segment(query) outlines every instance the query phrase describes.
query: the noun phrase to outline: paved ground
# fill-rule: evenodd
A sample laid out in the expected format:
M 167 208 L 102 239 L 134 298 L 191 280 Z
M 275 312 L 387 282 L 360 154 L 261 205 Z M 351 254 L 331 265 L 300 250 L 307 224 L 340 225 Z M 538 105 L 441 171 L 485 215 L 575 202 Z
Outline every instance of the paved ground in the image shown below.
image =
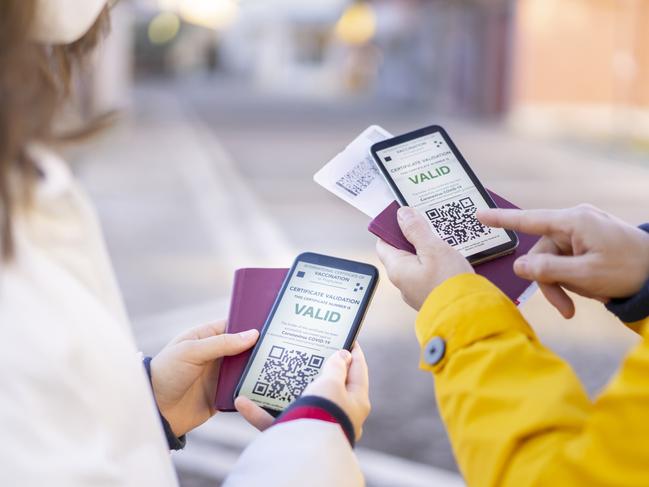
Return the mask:
M 297 251 L 312 250 L 375 262 L 372 237 L 365 229 L 368 219 L 311 183 L 312 174 L 365 127 L 375 122 L 396 133 L 433 122 L 445 125 L 487 186 L 525 207 L 562 207 L 586 200 L 636 223 L 647 217 L 649 168 L 638 155 L 544 142 L 517 137 L 497 126 L 441 119 L 420 108 L 377 105 L 366 100 L 330 101 L 287 100 L 256 95 L 236 84 L 202 79 L 166 85 L 144 84 L 137 89 L 135 110 L 101 140 L 77 154 L 77 170 L 97 204 L 141 348 L 152 353 L 181 328 L 226 315 L 232 271 L 241 266 L 288 265 Z M 360 446 L 371 485 L 419 485 L 415 477 L 429 478 L 440 473 L 426 466 L 456 469 L 434 402 L 431 379 L 416 369 L 417 350 L 412 329 L 413 315 L 385 278 L 360 338 L 366 350 L 372 374 L 373 411 Z M 604 385 L 635 338 L 604 312 L 599 305 L 580 300 L 577 317 L 567 324 L 536 295 L 523 310 L 547 343 L 568 358 L 593 394 Z M 234 415 L 220 415 L 197 433 L 191 448 L 176 457 L 184 486 L 214 485 L 212 478 L 223 476 L 252 434 Z M 404 472 L 396 483 L 379 465 L 395 465 L 391 471 Z

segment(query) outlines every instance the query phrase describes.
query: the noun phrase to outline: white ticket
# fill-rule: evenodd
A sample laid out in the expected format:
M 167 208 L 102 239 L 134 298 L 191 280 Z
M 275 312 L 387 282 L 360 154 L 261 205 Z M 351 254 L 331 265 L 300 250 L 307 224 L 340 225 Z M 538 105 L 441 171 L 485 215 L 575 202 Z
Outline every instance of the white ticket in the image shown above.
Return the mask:
M 373 219 L 394 200 L 393 194 L 377 168 L 369 152 L 371 146 L 375 143 L 392 137 L 392 135 L 380 126 L 374 125 L 368 128 L 314 175 L 314 180 L 319 184 L 334 194 L 355 207 Z

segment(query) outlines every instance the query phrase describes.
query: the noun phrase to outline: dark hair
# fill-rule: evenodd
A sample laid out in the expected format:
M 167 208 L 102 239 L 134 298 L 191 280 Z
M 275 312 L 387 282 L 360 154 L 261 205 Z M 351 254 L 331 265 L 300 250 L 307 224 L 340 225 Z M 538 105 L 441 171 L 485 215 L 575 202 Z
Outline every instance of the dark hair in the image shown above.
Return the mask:
M 38 175 L 36 167 L 27 155 L 26 148 L 31 141 L 53 142 L 63 136 L 53 132 L 53 120 L 59 109 L 70 93 L 73 74 L 108 29 L 109 21 L 108 8 L 104 9 L 91 29 L 80 39 L 72 44 L 60 45 L 45 45 L 32 40 L 30 33 L 37 6 L 37 0 L 1 0 L 0 5 L 0 254 L 4 260 L 11 258 L 14 251 L 12 227 L 12 215 L 18 201 L 28 202 Z

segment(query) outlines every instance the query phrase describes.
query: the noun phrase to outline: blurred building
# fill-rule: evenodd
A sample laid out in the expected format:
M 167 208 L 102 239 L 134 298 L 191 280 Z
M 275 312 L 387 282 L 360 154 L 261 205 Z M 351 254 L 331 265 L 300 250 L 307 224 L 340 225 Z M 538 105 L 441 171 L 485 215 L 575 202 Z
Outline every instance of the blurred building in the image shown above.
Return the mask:
M 257 85 L 271 92 L 311 93 L 320 96 L 363 95 L 406 103 L 423 103 L 437 110 L 463 115 L 484 116 L 502 115 L 508 108 L 510 51 L 514 14 L 511 0 L 478 1 L 474 0 L 325 0 L 318 2 L 295 2 L 280 0 L 265 3 L 242 3 L 240 20 L 223 34 L 221 45 L 226 66 L 239 73 L 247 73 Z
M 298 96 L 338 96 L 345 93 L 340 78 L 341 65 L 333 28 L 346 4 L 345 0 L 334 0 L 309 2 L 288 0 L 268 0 L 264 2 L 242 3 L 238 21 L 222 35 L 219 47 L 225 68 L 232 73 L 249 79 L 254 88 L 270 93 L 292 94 Z
M 554 135 L 579 134 L 649 138 L 649 2 L 638 0 L 519 0 L 517 9 L 511 121 L 514 126 L 529 131 Z
M 218 72 L 237 77 L 250 87 L 270 95 L 341 98 L 363 96 L 376 100 L 424 106 L 434 112 L 474 118 L 507 119 L 515 129 L 532 133 L 564 136 L 583 135 L 649 139 L 649 28 L 649 1 L 640 0 L 311 0 L 136 0 L 121 3 L 114 13 L 114 33 L 107 44 L 106 58 L 96 78 L 96 105 L 102 109 L 123 104 L 119 100 L 127 99 L 134 62 L 136 75 L 171 76 L 198 71 Z
M 417 102 L 428 101 L 436 110 L 459 115 L 478 116 L 500 116 L 508 110 L 510 65 L 514 16 L 514 2 L 510 0 L 479 1 L 475 0 L 375 0 L 379 21 L 376 42 L 384 55 L 378 81 L 380 94 Z
M 434 110 L 461 116 L 507 118 L 515 129 L 541 135 L 634 138 L 649 139 L 649 2 L 642 0 L 384 0 L 373 0 L 379 18 L 375 41 L 382 53 L 382 61 L 376 82 L 378 95 L 417 103 L 428 102 Z

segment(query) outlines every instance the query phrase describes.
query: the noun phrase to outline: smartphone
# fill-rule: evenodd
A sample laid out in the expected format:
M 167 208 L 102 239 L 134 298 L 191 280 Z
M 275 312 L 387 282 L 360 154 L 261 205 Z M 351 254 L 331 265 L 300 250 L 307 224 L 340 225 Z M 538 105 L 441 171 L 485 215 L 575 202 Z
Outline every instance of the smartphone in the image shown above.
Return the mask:
M 290 269 L 261 332 L 260 337 L 253 351 L 233 396 L 244 395 L 276 417 L 280 413 L 303 392 L 307 385 L 317 377 L 326 359 L 335 352 L 344 349 L 351 350 L 371 300 L 378 281 L 378 271 L 373 265 L 312 253 L 304 253 L 298 256 Z
M 445 130 L 441 126 L 434 125 L 374 144 L 371 148 L 371 155 L 397 200 L 403 206 L 410 206 L 425 216 L 433 232 L 458 250 L 471 264 L 476 265 L 513 252 L 518 245 L 518 237 L 514 232 L 502 229 L 495 229 L 482 225 L 475 216 L 477 209 L 496 208 L 496 205 Z

